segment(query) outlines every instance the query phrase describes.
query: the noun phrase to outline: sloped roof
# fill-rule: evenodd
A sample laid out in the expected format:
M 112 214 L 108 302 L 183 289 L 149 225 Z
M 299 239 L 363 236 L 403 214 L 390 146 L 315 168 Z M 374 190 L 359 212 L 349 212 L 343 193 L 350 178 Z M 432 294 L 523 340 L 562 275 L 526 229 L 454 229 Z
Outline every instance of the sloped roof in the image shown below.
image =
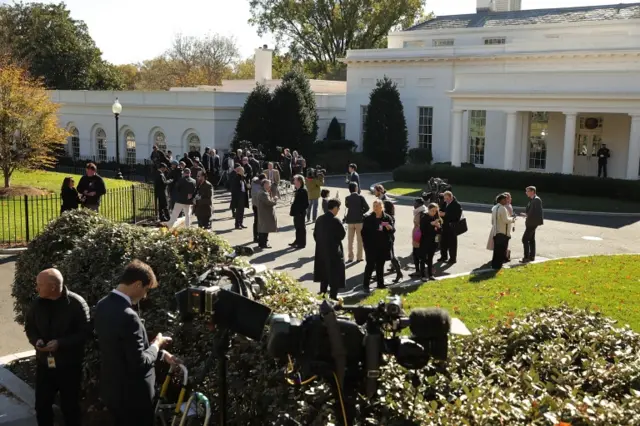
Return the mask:
M 416 25 L 405 31 L 448 29 L 493 27 L 523 25 L 585 22 L 596 21 L 606 21 L 636 19 L 640 19 L 640 3 L 562 8 L 523 10 L 504 12 L 481 12 L 473 14 L 440 16 Z

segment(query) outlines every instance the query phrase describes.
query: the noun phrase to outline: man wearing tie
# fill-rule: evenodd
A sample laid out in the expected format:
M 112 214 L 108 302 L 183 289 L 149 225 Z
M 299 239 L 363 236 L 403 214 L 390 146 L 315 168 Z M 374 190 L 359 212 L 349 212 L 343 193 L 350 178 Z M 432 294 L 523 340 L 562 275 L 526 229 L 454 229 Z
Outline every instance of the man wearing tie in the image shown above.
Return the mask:
M 271 196 L 276 198 L 279 194 L 278 187 L 280 180 L 280 174 L 278 170 L 274 168 L 272 161 L 267 164 L 267 169 L 263 172 L 266 176 L 266 177 L 271 183 Z
M 147 296 L 148 290 L 157 287 L 156 277 L 150 266 L 136 259 L 125 268 L 120 280 L 120 285 L 97 303 L 95 317 L 95 330 L 98 337 L 101 364 L 100 385 L 101 397 L 114 418 L 114 425 L 123 426 L 153 426 L 154 422 L 153 400 L 156 379 L 154 367 L 156 361 L 161 359 L 171 364 L 179 362 L 174 356 L 160 348 L 166 344 L 171 342 L 171 338 L 158 334 L 150 345 L 143 322 L 131 307 Z

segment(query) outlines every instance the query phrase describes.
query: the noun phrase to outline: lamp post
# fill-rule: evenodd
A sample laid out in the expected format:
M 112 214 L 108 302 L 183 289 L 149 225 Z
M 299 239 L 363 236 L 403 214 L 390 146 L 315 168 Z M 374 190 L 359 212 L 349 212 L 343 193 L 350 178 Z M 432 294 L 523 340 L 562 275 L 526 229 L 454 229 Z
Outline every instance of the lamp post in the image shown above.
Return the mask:
M 116 179 L 124 179 L 120 170 L 120 159 L 119 136 L 119 117 L 122 110 L 122 106 L 117 97 L 112 106 L 112 111 L 115 117 L 115 132 L 116 154 L 116 158 L 117 170 Z

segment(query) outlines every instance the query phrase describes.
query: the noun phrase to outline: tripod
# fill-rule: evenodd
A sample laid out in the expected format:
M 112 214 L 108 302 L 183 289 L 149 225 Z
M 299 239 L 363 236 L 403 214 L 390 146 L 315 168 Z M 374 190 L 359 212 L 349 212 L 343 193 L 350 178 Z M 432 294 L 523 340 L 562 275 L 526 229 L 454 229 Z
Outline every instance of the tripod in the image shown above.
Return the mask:
M 213 345 L 213 351 L 206 361 L 203 369 L 197 378 L 197 383 L 201 383 L 211 369 L 215 361 L 218 360 L 218 378 L 217 382 L 218 394 L 218 425 L 222 426 L 227 424 L 228 415 L 227 396 L 228 391 L 227 386 L 227 382 L 228 350 L 230 346 L 230 332 L 226 329 L 220 329 L 214 334 Z

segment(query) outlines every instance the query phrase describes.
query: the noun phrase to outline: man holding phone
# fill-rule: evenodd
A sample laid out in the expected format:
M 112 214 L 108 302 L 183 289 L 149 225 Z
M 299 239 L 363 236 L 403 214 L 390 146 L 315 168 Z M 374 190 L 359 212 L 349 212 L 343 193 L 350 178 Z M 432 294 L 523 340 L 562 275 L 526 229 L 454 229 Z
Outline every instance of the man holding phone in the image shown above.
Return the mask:
M 80 396 L 85 343 L 91 333 L 89 308 L 85 300 L 79 295 L 68 290 L 63 281 L 63 277 L 59 270 L 51 268 L 41 271 L 36 278 L 36 289 L 39 295 L 33 302 L 25 320 L 25 331 L 30 343 L 35 347 L 37 364 L 36 372 L 35 407 L 38 426 L 54 426 L 53 404 L 57 393 L 60 393 L 61 408 L 66 426 L 81 426 Z

